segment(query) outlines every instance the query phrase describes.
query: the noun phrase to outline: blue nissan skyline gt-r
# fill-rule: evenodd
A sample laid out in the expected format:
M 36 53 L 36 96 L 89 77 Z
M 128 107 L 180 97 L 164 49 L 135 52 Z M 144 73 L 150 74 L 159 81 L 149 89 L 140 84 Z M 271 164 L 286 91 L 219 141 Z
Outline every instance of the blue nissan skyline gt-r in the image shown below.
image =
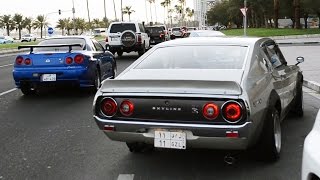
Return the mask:
M 14 64 L 13 75 L 17 88 L 20 88 L 23 94 L 28 95 L 35 94 L 41 86 L 46 86 L 63 84 L 68 85 L 76 85 L 82 87 L 91 87 L 95 89 L 99 89 L 103 80 L 109 78 L 114 78 L 116 74 L 116 62 L 114 57 L 110 52 L 105 50 L 101 44 L 91 37 L 81 36 L 68 36 L 64 37 L 55 37 L 46 39 L 42 41 L 37 45 L 33 45 L 19 46 L 18 49 L 29 48 L 30 52 L 25 54 L 21 54 L 17 56 Z

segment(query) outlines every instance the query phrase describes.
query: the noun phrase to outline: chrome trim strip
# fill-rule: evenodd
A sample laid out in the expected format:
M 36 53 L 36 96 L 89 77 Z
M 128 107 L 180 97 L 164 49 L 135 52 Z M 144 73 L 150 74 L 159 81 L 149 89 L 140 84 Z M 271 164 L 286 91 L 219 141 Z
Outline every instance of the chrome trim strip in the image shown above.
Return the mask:
M 228 129 L 233 129 L 242 128 L 250 124 L 252 124 L 252 122 L 247 122 L 241 125 L 217 125 L 199 124 L 191 124 L 173 123 L 168 123 L 150 122 L 146 122 L 130 121 L 112 120 L 108 120 L 102 119 L 96 116 L 94 116 L 95 119 L 101 122 L 108 123 L 118 124 L 137 125 L 143 125 L 156 126 L 160 126 L 179 127 L 185 127 L 204 128 L 209 128 Z

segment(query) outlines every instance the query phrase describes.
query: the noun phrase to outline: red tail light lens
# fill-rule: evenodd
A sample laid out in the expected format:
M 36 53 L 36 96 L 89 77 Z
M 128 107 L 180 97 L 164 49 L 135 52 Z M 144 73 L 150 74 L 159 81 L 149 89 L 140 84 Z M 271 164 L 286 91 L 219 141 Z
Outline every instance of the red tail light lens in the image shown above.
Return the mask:
M 107 36 L 105 41 L 108 42 L 108 38 Z
M 134 105 L 131 101 L 127 100 L 124 100 L 121 104 L 120 106 L 120 110 L 121 114 L 125 116 L 129 116 L 133 114 L 134 110 Z
M 84 59 L 84 56 L 80 54 L 76 55 L 74 58 L 74 63 L 75 61 L 78 65 L 79 64 L 83 63 Z
M 67 57 L 65 62 L 67 63 L 65 64 L 72 64 L 73 63 L 73 59 L 71 57 Z
M 30 58 L 26 58 L 24 62 L 26 66 L 27 65 L 30 65 L 31 63 L 31 59 Z
M 206 119 L 211 120 L 213 120 L 217 118 L 219 114 L 219 109 L 217 105 L 213 103 L 207 103 L 203 108 L 203 115 Z
M 16 58 L 16 63 L 17 65 L 21 65 L 23 62 L 23 57 L 19 56 Z
M 222 107 L 223 116 L 226 121 L 230 123 L 235 123 L 239 121 L 242 118 L 243 112 L 242 106 L 237 102 L 233 101 L 228 101 L 230 102 L 226 102 Z
M 101 105 L 101 112 L 107 117 L 111 117 L 115 115 L 117 111 L 117 104 L 115 100 L 111 98 L 106 98 L 102 100 Z
M 142 38 L 140 34 L 139 33 L 137 37 L 138 43 L 142 43 Z

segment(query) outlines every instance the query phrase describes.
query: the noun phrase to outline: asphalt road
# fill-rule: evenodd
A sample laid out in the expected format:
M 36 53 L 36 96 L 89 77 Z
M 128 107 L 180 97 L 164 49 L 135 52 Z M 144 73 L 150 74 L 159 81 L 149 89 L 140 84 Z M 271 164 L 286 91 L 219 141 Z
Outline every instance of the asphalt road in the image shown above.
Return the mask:
M 296 180 L 300 179 L 302 152 L 304 139 L 311 129 L 320 105 L 320 100 L 306 93 L 304 95 L 305 116 L 303 118 L 289 117 L 282 123 L 283 133 L 283 149 L 281 159 L 275 163 L 266 163 L 256 161 L 249 152 L 240 153 L 237 157 L 236 165 L 228 166 L 222 161 L 226 152 L 209 150 L 187 150 L 183 151 L 173 150 L 157 150 L 151 153 L 141 154 L 134 154 L 130 153 L 124 143 L 110 141 L 97 127 L 92 117 L 92 102 L 94 94 L 73 89 L 59 89 L 34 97 L 26 97 L 18 90 L 0 96 L 0 180 L 7 179 L 97 179 L 113 180 L 120 179 L 126 174 L 134 176 L 134 180 L 165 180 L 170 179 L 174 180 L 203 179 L 235 179 Z M 12 66 L 1 67 L 1 65 L 12 63 L 13 56 L 9 57 L 0 57 L 0 93 L 14 88 L 11 72 Z M 138 57 L 134 54 L 129 56 L 125 54 L 123 58 L 117 60 L 118 66 L 118 73 L 122 71 Z

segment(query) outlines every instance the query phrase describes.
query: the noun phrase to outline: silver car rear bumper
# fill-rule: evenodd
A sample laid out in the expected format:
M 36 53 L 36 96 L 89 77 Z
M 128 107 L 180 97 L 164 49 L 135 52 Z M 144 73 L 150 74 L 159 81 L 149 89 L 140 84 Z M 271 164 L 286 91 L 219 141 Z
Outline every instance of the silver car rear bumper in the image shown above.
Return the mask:
M 187 138 L 187 148 L 199 148 L 222 149 L 243 150 L 248 148 L 249 145 L 250 127 L 253 124 L 251 122 L 247 122 L 241 125 L 219 125 L 197 124 L 168 123 L 160 122 L 148 122 L 132 121 L 110 120 L 102 119 L 96 116 L 93 116 L 100 129 L 112 140 L 126 142 L 143 142 L 149 144 L 154 144 L 154 131 L 158 129 L 175 130 L 181 130 L 186 132 Z M 226 133 L 231 131 L 234 132 L 238 132 L 239 136 L 238 138 L 232 138 L 226 137 Z M 104 130 L 104 127 L 113 127 L 113 130 Z

